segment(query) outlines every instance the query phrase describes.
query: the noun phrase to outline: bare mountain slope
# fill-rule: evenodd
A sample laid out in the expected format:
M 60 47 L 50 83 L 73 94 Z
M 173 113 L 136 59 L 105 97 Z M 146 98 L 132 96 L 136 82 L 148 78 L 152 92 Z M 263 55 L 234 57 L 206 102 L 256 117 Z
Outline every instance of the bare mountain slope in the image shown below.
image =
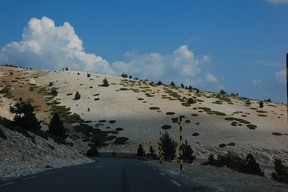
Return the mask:
M 52 106 L 65 106 L 72 113 L 78 114 L 87 124 L 104 131 L 112 131 L 109 136 L 126 137 L 130 139 L 123 145 L 114 145 L 112 139 L 109 146 L 103 147 L 100 151 L 135 152 L 140 142 L 144 145 L 146 152 L 151 144 L 156 150 L 160 132 L 166 131 L 177 141 L 179 137 L 179 126 L 176 118 L 183 114 L 183 139 L 188 141 L 198 157 L 207 158 L 210 154 L 223 153 L 227 151 L 233 151 L 243 156 L 252 153 L 261 164 L 273 165 L 273 158 L 279 158 L 287 162 L 288 151 L 286 106 L 274 103 L 264 102 L 264 108 L 259 108 L 259 101 L 251 99 L 241 98 L 193 89 L 192 90 L 164 85 L 156 85 L 149 82 L 102 75 L 98 74 L 74 71 L 55 71 L 47 72 L 5 67 L 1 66 L 1 73 L 0 89 L 9 86 L 8 96 L 0 93 L 0 116 L 11 119 L 13 115 L 9 114 L 9 106 L 16 102 L 19 97 L 32 101 L 32 105 L 36 106 L 37 118 L 43 121 L 43 130 L 50 121 Z M 83 152 L 87 152 L 87 144 L 83 143 L 81 138 L 75 137 L 69 140 L 74 143 L 76 148 Z M 74 127 L 78 123 L 65 125 L 70 129 L 70 136 L 76 134 Z M 53 87 L 57 88 L 58 95 L 54 98 L 48 95 Z M 105 77 L 111 86 L 107 87 L 101 86 Z M 75 100 L 74 96 L 77 91 L 81 94 L 80 100 Z M 197 103 L 189 104 L 192 100 Z

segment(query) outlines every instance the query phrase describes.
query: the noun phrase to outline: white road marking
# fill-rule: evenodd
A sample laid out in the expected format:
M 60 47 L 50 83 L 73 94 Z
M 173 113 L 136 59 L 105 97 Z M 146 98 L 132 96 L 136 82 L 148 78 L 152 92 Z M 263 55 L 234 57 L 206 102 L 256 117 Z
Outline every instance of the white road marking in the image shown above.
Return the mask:
M 165 176 L 165 174 L 161 172 L 159 173 L 163 176 Z
M 28 180 L 38 177 L 38 175 L 34 175 L 36 176 L 32 176 L 27 178 L 21 179 L 24 180 Z
M 2 187 L 6 186 L 16 183 L 14 182 L 7 182 L 9 183 L 1 184 L 0 187 Z
M 170 180 L 171 182 L 180 187 L 183 186 L 174 180 Z

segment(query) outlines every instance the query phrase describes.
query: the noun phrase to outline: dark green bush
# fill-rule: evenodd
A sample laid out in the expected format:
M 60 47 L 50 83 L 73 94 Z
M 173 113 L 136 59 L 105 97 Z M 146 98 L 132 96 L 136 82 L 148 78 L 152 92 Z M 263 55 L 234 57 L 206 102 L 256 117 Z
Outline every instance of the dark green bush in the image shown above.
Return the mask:
M 172 139 L 167 132 L 163 134 L 162 139 L 162 148 L 164 159 L 165 161 L 169 161 L 174 159 L 176 155 L 176 152 L 177 142 Z
M 161 128 L 165 130 L 172 128 L 171 127 L 171 125 L 163 125 Z
M 74 100 L 78 100 L 82 97 L 81 96 L 78 91 L 77 91 L 74 97 Z
M 145 151 L 142 145 L 140 143 L 139 146 L 137 150 L 136 156 L 145 156 Z
M 182 145 L 183 157 L 184 162 L 191 163 L 195 160 L 195 159 L 197 157 L 193 156 L 193 152 L 194 152 L 191 147 L 190 144 L 189 146 L 186 140 L 185 143 Z
M 273 172 L 271 175 L 274 180 L 285 183 L 288 183 L 288 167 L 282 164 L 284 163 L 279 159 L 275 159 L 274 161 L 274 165 L 275 169 L 276 172 Z
M 258 164 L 252 154 L 248 154 L 245 159 L 244 159 L 233 153 L 229 152 L 225 155 L 218 155 L 217 159 L 214 159 L 214 156 L 212 155 L 209 156 L 208 161 L 206 164 L 208 164 L 216 166 L 221 167 L 225 166 L 236 171 L 248 174 L 252 174 L 262 176 L 264 176 L 264 173 L 261 169 L 259 163 Z
M 96 146 L 90 145 L 91 148 L 88 150 L 86 155 L 89 157 L 93 157 L 101 155 L 100 154 Z
M 122 145 L 126 143 L 129 139 L 125 137 L 119 137 L 115 139 L 114 144 L 118 145 Z

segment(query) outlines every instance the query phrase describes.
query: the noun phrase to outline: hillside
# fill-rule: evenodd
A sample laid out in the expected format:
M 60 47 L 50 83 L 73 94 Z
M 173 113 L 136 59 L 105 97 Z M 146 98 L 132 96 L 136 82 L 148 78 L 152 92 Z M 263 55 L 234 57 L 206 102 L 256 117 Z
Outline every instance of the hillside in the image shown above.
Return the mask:
M 288 137 L 286 105 L 264 102 L 264 107 L 259 109 L 259 101 L 245 98 L 231 96 L 194 89 L 190 90 L 173 86 L 152 84 L 151 82 L 77 71 L 62 70 L 48 72 L 0 66 L 0 90 L 6 88 L 0 96 L 0 116 L 11 120 L 13 116 L 9 111 L 9 107 L 15 103 L 20 97 L 31 102 L 36 108 L 37 118 L 42 121 L 43 129 L 46 129 L 51 117 L 51 110 L 62 111 L 66 122 L 65 127 L 69 128 L 70 136 L 67 140 L 74 143 L 74 149 L 86 153 L 88 149 L 88 144 L 93 138 L 92 129 L 99 131 L 109 138 L 106 142 L 107 146 L 103 146 L 99 151 L 135 152 L 141 142 L 147 152 L 150 145 L 156 150 L 160 132 L 166 131 L 178 142 L 179 133 L 178 117 L 183 114 L 183 140 L 187 140 L 192 147 L 196 156 L 200 158 L 206 158 L 211 154 L 217 154 L 232 151 L 244 157 L 249 153 L 253 154 L 262 165 L 272 166 L 275 158 L 281 159 L 287 164 L 288 148 Z M 124 145 L 115 145 L 114 141 L 118 138 L 128 138 Z M 49 95 L 53 87 L 57 89 L 58 93 L 56 97 Z M 82 97 L 78 100 L 74 100 L 77 90 Z M 102 86 L 105 77 L 110 85 L 106 87 Z M 193 104 L 190 104 L 188 99 L 193 100 Z M 79 128 L 79 121 L 83 127 Z M 83 126 L 87 128 L 85 133 Z M 78 129 L 73 127 L 78 126 Z

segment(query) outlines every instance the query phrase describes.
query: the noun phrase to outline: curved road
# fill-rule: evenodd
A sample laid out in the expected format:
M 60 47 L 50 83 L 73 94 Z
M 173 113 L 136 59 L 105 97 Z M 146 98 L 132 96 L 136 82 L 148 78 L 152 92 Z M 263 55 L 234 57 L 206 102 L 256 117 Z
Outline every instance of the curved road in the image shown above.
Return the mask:
M 183 192 L 187 191 L 182 185 L 168 176 L 156 169 L 142 162 L 136 160 L 115 158 L 95 158 L 96 162 L 88 164 L 53 170 L 21 178 L 3 183 L 0 183 L 0 192 L 15 192 L 17 191 L 22 192 L 76 192 Z

